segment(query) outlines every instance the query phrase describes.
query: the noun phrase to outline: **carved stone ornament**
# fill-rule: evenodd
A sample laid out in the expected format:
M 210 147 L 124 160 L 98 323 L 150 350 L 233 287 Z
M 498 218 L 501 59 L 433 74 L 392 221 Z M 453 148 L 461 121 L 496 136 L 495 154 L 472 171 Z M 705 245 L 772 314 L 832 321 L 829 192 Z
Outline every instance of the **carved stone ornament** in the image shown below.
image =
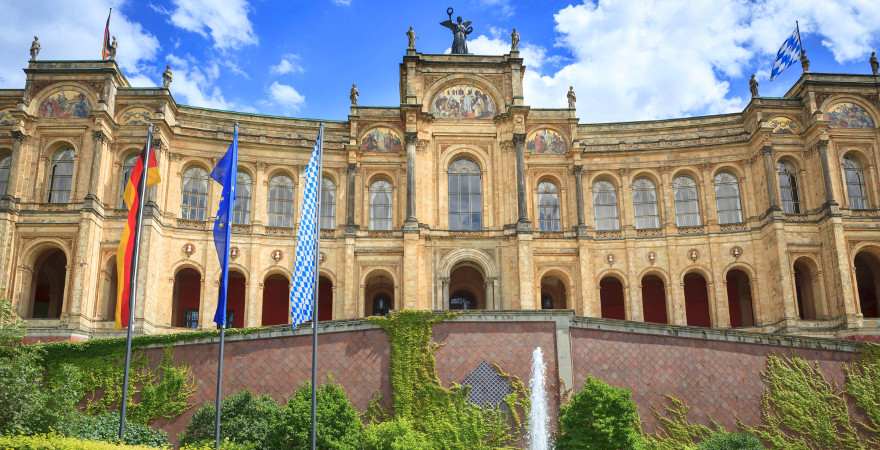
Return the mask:
M 323 264 L 326 260 L 326 255 L 324 252 L 320 252 L 319 259 L 319 263 Z
M 280 250 L 275 249 L 271 254 L 271 257 L 276 263 L 280 261 L 283 257 L 283 252 Z
M 698 260 L 700 255 L 699 254 L 698 250 L 694 249 L 690 249 L 688 252 L 688 257 L 694 262 Z
M 654 264 L 656 260 L 657 256 L 655 252 L 654 251 L 650 251 L 649 253 L 648 251 L 647 257 L 648 261 L 652 264 Z
M 743 249 L 739 246 L 735 246 L 731 248 L 730 253 L 734 258 L 739 258 L 743 253 Z
M 234 246 L 230 248 L 230 256 L 232 259 L 236 259 L 239 255 L 239 248 Z
M 609 254 L 606 256 L 606 260 L 609 265 L 609 266 L 613 266 L 614 262 L 615 262 L 615 258 L 613 254 Z
M 183 247 L 183 251 L 186 256 L 189 257 L 195 252 L 195 246 L 191 243 L 185 243 Z

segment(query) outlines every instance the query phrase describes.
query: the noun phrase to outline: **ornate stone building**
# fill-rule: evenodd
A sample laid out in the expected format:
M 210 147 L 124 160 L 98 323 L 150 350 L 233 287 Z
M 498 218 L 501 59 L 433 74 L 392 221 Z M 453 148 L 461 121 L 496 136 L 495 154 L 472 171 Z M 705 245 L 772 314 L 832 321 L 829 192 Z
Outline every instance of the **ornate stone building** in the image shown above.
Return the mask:
M 523 102 L 524 63 L 517 51 L 501 56 L 422 54 L 410 48 L 400 64 L 400 105 L 384 107 L 358 105 L 355 89 L 347 121 L 326 121 L 322 219 L 320 310 L 322 319 L 351 319 L 398 309 L 574 310 L 577 315 L 687 325 L 825 335 L 875 334 L 878 330 L 880 275 L 880 129 L 880 84 L 873 76 L 805 73 L 783 98 L 755 97 L 741 113 L 643 122 L 594 124 L 579 122 L 573 90 L 566 109 L 535 109 Z M 136 326 L 140 333 L 162 333 L 185 327 L 211 328 L 220 269 L 209 229 L 220 191 L 207 175 L 230 141 L 234 122 L 240 123 L 240 166 L 230 294 L 233 327 L 287 323 L 287 295 L 303 172 L 319 126 L 319 121 L 203 109 L 178 104 L 165 88 L 133 88 L 112 61 L 32 61 L 28 64 L 24 89 L 0 90 L 0 291 L 12 300 L 34 335 L 77 338 L 112 333 L 116 278 L 114 256 L 125 216 L 120 193 L 149 123 L 154 124 L 162 182 L 150 192 L 142 244 Z M 583 97 L 581 111 L 594 107 Z

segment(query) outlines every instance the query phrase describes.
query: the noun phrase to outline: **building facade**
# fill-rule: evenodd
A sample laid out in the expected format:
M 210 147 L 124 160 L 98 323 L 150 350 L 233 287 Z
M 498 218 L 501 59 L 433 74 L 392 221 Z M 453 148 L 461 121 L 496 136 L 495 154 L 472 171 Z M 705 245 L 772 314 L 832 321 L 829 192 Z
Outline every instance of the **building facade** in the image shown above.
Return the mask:
M 880 82 L 873 76 L 805 73 L 783 98 L 755 97 L 741 113 L 646 122 L 581 124 L 572 92 L 567 109 L 535 109 L 524 103 L 522 81 L 525 66 L 517 50 L 501 56 L 422 54 L 410 48 L 400 64 L 400 105 L 386 107 L 358 106 L 356 92 L 346 121 L 326 121 L 321 224 L 320 319 L 353 319 L 398 309 L 574 310 L 576 315 L 685 325 L 821 335 L 877 334 L 880 280 L 880 96 Z M 240 156 L 229 294 L 232 327 L 287 324 L 287 294 L 295 242 L 295 225 L 302 199 L 301 179 L 320 121 L 202 109 L 178 104 L 166 88 L 132 88 L 113 61 L 32 61 L 28 64 L 25 88 L 0 91 L 0 291 L 13 302 L 34 336 L 80 338 L 113 333 L 116 285 L 115 252 L 126 215 L 121 198 L 127 175 L 152 123 L 162 182 L 149 192 L 142 242 L 135 325 L 139 333 L 162 333 L 188 328 L 211 328 L 218 290 L 219 266 L 210 231 L 221 189 L 207 175 L 231 141 L 234 123 L 240 124 Z M 582 112 L 599 106 L 582 100 Z

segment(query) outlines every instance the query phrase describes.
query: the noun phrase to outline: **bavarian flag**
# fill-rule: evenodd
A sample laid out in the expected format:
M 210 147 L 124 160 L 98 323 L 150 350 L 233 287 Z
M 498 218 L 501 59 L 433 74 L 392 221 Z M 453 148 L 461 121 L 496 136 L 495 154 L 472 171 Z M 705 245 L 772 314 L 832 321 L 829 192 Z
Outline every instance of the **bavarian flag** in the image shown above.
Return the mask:
M 147 187 L 160 183 L 160 176 L 154 150 L 150 152 L 149 170 L 146 177 L 143 177 L 144 165 L 144 152 L 142 152 L 131 172 L 124 193 L 124 201 L 128 211 L 128 216 L 120 239 L 120 243 L 117 252 L 117 299 L 115 313 L 115 323 L 117 328 L 124 328 L 128 326 L 131 289 L 135 289 L 131 285 L 133 256 L 137 233 L 139 233 L 141 228 L 138 222 L 138 210 L 140 206 L 140 184 L 146 182 Z

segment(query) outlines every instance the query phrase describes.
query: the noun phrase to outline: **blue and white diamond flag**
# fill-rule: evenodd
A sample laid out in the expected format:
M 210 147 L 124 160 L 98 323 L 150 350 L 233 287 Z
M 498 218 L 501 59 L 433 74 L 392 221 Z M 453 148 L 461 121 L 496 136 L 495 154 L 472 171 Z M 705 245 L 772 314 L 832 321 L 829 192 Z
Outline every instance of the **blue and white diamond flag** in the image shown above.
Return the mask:
M 307 164 L 304 176 L 304 192 L 303 205 L 301 209 L 297 235 L 294 269 L 291 283 L 290 300 L 292 327 L 296 328 L 301 324 L 312 319 L 313 309 L 317 279 L 316 274 L 318 259 L 319 220 L 321 173 L 322 145 L 324 129 L 321 123 L 311 158 Z
M 796 28 L 788 38 L 784 42 L 778 51 L 772 69 L 770 78 L 771 82 L 787 68 L 800 58 L 803 50 L 798 28 L 796 25 Z

